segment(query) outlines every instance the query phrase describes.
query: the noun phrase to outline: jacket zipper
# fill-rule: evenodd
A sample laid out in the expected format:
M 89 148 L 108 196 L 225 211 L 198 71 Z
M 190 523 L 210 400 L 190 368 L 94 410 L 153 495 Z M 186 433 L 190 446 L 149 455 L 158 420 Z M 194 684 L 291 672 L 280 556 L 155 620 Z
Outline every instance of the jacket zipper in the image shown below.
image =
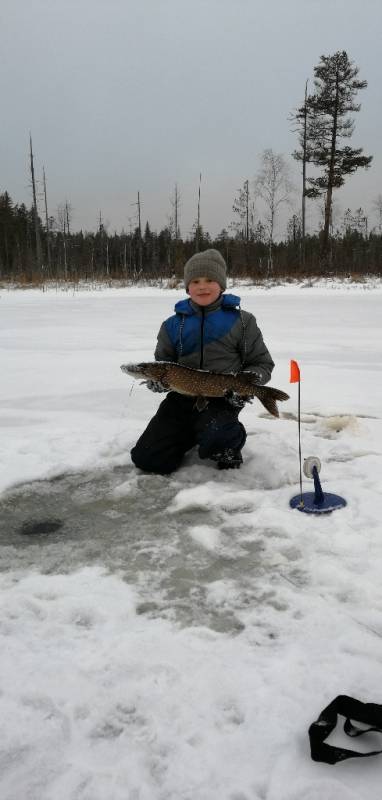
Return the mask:
M 204 340 L 203 342 L 204 336 L 204 330 L 205 312 L 203 307 L 202 309 L 202 315 L 201 330 L 201 334 L 200 355 L 200 364 L 199 368 L 202 369 L 203 367 L 203 360 Z

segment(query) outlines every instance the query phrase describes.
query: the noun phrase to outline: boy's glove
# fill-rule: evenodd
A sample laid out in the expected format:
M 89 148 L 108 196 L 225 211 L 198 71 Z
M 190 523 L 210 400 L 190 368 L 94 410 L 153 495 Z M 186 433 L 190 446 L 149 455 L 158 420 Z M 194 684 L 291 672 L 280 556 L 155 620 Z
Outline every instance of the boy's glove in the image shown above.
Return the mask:
M 250 374 L 255 380 L 258 384 L 263 384 L 263 379 L 262 375 L 258 372 L 251 370 L 243 370 L 243 373 L 246 374 Z
M 158 393 L 168 392 L 168 388 L 163 385 L 160 381 L 157 381 L 150 379 L 146 381 L 145 382 L 148 388 L 153 392 Z
M 248 402 L 252 402 L 249 397 L 243 396 L 232 390 L 225 393 L 225 398 L 230 405 L 239 410 L 243 409 L 247 401 Z
M 219 470 L 234 469 L 239 469 L 243 463 L 243 459 L 240 450 L 236 450 L 229 448 L 225 450 L 215 458 L 212 460 L 217 460 L 217 466 Z

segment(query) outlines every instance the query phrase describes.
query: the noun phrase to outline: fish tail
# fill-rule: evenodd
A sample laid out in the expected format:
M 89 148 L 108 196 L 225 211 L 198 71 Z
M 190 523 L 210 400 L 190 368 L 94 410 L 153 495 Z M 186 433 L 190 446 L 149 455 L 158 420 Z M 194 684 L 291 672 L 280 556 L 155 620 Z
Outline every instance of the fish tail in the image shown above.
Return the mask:
M 260 401 L 269 413 L 275 417 L 279 417 L 279 413 L 277 405 L 277 401 L 284 401 L 289 399 L 289 395 L 282 391 L 272 387 L 266 387 L 263 396 L 259 397 Z

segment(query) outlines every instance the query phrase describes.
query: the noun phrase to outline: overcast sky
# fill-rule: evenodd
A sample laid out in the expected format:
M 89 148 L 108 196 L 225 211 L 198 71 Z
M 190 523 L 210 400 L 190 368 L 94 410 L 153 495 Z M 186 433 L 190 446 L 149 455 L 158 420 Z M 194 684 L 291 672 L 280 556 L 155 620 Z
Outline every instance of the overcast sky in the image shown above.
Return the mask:
M 170 209 L 170 196 L 177 181 L 182 198 L 180 224 L 182 235 L 188 234 L 196 217 L 199 171 L 202 175 L 201 215 L 203 226 L 214 235 L 233 220 L 232 205 L 238 187 L 259 170 L 261 152 L 266 148 L 285 154 L 299 183 L 298 165 L 289 157 L 296 144 L 287 115 L 302 102 L 305 80 L 312 77 L 321 55 L 344 49 L 360 69 L 359 78 L 368 80 L 368 88 L 358 94 L 362 105 L 351 144 L 374 156 L 371 168 L 348 178 L 345 188 L 336 193 L 339 209 L 363 207 L 372 216 L 372 202 L 382 191 L 382 76 L 381 72 L 382 0 L 183 0 L 0 0 L 1 175 L 0 191 L 8 190 L 15 202 L 31 202 L 28 172 L 28 131 L 32 132 L 37 177 L 46 171 L 50 212 L 55 214 L 58 203 L 68 200 L 73 208 L 73 229 L 95 229 L 100 210 L 111 231 L 128 229 L 138 189 L 141 193 L 143 222 L 158 230 L 166 224 Z M 313 228 L 316 216 L 312 209 L 309 216 Z

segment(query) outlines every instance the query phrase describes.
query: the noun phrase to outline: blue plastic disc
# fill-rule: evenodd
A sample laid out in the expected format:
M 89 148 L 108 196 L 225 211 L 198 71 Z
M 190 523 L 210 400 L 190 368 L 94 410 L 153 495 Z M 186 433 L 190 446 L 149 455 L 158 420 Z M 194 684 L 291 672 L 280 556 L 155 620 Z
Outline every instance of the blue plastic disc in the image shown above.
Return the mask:
M 291 508 L 297 508 L 299 511 L 307 513 L 320 514 L 329 513 L 335 510 L 346 506 L 347 504 L 346 500 L 341 496 L 334 494 L 325 492 L 323 495 L 323 501 L 319 503 L 314 503 L 316 496 L 315 492 L 307 492 L 300 495 L 300 494 L 293 497 L 290 501 Z

